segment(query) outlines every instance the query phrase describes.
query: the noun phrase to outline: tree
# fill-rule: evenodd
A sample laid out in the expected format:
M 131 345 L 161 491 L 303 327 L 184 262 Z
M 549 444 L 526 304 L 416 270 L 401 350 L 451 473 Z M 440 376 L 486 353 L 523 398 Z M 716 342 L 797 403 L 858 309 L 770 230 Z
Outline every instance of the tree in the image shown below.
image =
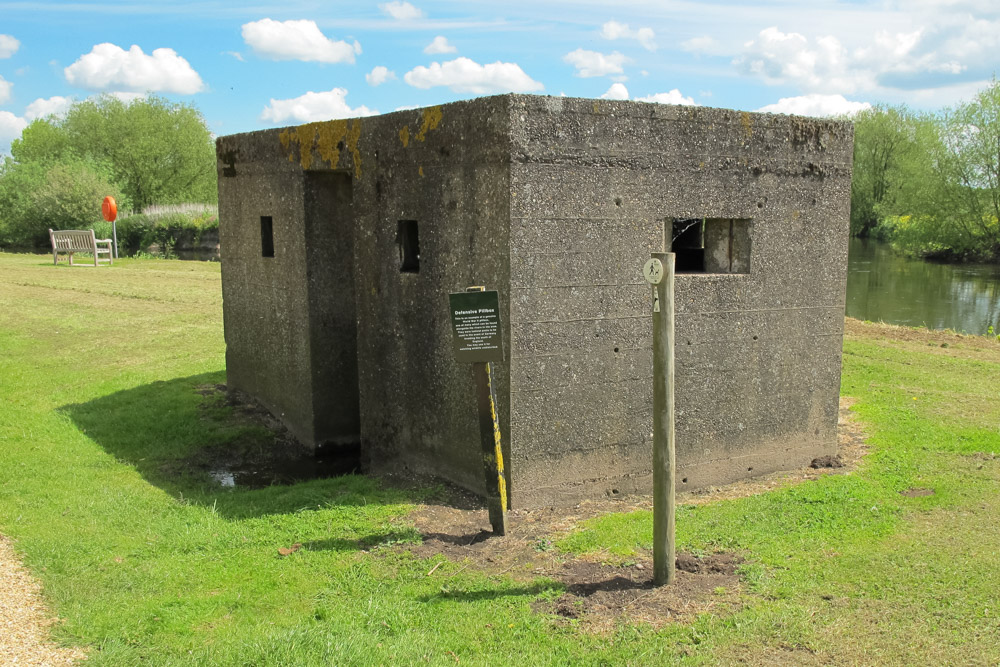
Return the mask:
M 93 164 L 106 165 L 112 181 L 118 184 L 132 206 L 139 211 L 153 203 L 215 202 L 217 198 L 214 142 L 200 112 L 190 106 L 172 103 L 162 97 L 150 96 L 128 102 L 106 95 L 75 103 L 63 119 L 35 120 L 12 145 L 11 154 L 17 163 L 42 162 L 49 164 L 72 157 L 88 160 Z
M 46 165 L 40 161 L 18 164 L 9 159 L 0 171 L 0 241 L 5 244 L 41 246 L 48 243 L 48 229 L 86 229 L 101 221 L 101 203 L 104 197 L 110 195 L 127 202 L 117 186 L 112 183 L 100 166 L 84 160 L 74 158 Z
M 948 259 L 1000 260 L 1000 110 L 1000 84 L 995 81 L 970 101 L 950 110 L 946 110 L 930 122 L 919 125 L 915 136 L 916 158 L 904 162 L 896 175 L 897 183 L 893 199 L 884 201 L 878 210 L 883 216 L 894 216 L 892 238 L 894 245 L 911 254 L 940 256 Z
M 44 179 L 32 194 L 34 216 L 43 224 L 44 229 L 60 229 L 89 228 L 102 220 L 101 205 L 105 196 L 113 196 L 118 201 L 124 201 L 124 197 L 117 187 L 101 174 L 98 168 L 79 159 L 55 164 L 45 172 Z
M 868 237 L 880 221 L 879 209 L 894 195 L 894 186 L 898 185 L 900 168 L 906 163 L 914 159 L 917 148 L 915 132 L 920 119 L 904 107 L 877 106 L 861 112 L 854 118 L 855 134 L 854 161 L 851 196 L 851 229 L 854 236 Z

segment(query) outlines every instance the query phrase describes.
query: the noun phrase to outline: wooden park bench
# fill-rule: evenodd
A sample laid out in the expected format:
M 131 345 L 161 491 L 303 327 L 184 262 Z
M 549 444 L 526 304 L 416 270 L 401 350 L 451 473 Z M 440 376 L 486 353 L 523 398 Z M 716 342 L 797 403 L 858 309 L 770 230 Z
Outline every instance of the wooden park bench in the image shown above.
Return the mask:
M 113 258 L 110 239 L 96 239 L 95 235 L 93 230 L 61 230 L 55 231 L 49 228 L 54 264 L 58 264 L 58 253 L 68 253 L 69 265 L 73 265 L 73 254 L 77 252 L 88 252 L 93 254 L 95 267 L 103 263 L 110 265 L 113 263 Z M 103 259 L 101 255 L 108 255 Z

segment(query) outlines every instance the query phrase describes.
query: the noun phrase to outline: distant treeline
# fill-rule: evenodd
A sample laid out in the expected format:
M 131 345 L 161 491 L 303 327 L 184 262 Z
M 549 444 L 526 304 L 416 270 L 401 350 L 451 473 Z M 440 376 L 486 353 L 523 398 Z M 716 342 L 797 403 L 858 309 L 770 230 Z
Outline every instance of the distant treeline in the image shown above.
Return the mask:
M 1000 84 L 995 79 L 991 86 L 977 94 L 971 101 L 936 113 L 919 113 L 903 107 L 878 106 L 855 116 L 854 172 L 851 199 L 851 228 L 853 235 L 887 240 L 898 250 L 909 255 L 953 261 L 1000 261 L 1000 91 Z
M 105 196 L 114 196 L 123 219 L 119 226 L 119 241 L 124 236 L 128 249 L 135 251 L 145 244 L 156 243 L 163 249 L 174 228 L 191 227 L 198 230 L 218 224 L 213 206 L 217 201 L 214 141 L 198 109 L 151 95 L 126 102 L 110 95 L 76 102 L 64 116 L 34 120 L 12 144 L 11 153 L 0 166 L 0 247 L 28 248 L 48 245 L 48 229 L 88 229 L 96 226 L 99 236 L 107 232 L 101 213 L 101 203 Z M 171 215 L 128 215 L 147 211 L 151 204 L 202 203 L 210 206 Z

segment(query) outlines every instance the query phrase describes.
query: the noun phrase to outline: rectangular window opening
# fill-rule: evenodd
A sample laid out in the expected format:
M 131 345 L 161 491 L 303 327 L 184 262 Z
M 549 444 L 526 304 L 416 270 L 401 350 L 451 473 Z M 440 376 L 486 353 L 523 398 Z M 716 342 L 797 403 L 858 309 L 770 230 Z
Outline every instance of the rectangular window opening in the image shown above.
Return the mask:
M 704 218 L 686 218 L 684 219 L 674 219 L 672 224 L 670 252 L 675 253 L 675 270 L 679 273 L 689 273 L 704 272 Z
M 262 257 L 268 257 L 273 258 L 275 255 L 273 233 L 273 221 L 272 216 L 261 216 L 260 220 L 261 236 L 261 245 Z
M 671 250 L 676 256 L 676 273 L 746 274 L 750 271 L 751 229 L 750 219 L 699 218 L 672 219 L 671 230 Z
M 396 241 L 399 249 L 400 263 L 400 273 L 419 273 L 420 255 L 418 231 L 418 223 L 414 220 L 399 220 Z

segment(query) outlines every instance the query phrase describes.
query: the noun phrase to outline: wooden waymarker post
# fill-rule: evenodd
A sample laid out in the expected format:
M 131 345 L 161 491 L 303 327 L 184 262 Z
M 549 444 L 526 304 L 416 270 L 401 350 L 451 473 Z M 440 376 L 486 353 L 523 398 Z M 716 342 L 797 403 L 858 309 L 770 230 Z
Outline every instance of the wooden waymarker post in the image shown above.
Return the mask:
M 643 268 L 644 277 L 653 287 L 653 391 L 654 413 L 653 466 L 653 535 L 654 585 L 673 584 L 675 577 L 675 466 L 674 361 L 674 287 L 675 253 L 651 253 L 651 258 Z
M 468 287 L 466 292 L 449 294 L 455 356 L 458 362 L 471 362 L 477 393 L 477 404 L 480 428 L 480 437 L 486 486 L 486 496 L 491 526 L 495 535 L 502 536 L 506 533 L 507 494 L 499 423 L 496 406 L 496 394 L 493 387 L 490 363 L 503 360 L 498 291 L 486 291 L 483 286 Z

